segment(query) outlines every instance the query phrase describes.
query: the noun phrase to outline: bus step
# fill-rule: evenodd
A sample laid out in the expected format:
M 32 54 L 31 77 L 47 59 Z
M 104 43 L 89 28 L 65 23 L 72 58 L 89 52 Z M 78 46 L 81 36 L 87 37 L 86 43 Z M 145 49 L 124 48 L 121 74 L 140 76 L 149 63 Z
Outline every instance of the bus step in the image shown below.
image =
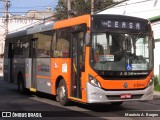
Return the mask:
M 30 88 L 31 93 L 32 92 L 36 92 L 36 89 L 34 88 Z

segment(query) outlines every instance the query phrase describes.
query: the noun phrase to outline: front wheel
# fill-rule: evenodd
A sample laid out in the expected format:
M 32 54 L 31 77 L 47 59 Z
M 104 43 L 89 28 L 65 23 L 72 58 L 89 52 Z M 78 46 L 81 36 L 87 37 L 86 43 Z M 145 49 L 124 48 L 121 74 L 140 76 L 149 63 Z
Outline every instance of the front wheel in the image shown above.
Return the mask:
M 57 91 L 57 97 L 61 105 L 65 106 L 66 105 L 69 103 L 68 94 L 68 93 L 65 81 L 63 80 L 65 79 L 62 79 L 59 84 Z

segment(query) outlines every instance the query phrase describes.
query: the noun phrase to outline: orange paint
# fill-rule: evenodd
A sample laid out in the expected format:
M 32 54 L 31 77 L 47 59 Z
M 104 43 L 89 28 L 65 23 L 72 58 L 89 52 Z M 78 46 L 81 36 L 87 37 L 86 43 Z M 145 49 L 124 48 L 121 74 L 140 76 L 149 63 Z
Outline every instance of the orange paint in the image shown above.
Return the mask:
M 86 23 L 89 28 L 90 26 L 90 15 L 84 15 L 82 16 L 77 17 L 66 19 L 68 20 L 64 20 L 56 22 L 55 21 L 53 28 L 56 29 L 67 27 L 81 24 Z
M 42 76 L 36 76 L 36 78 L 48 79 L 50 80 L 51 78 L 50 77 Z
M 51 71 L 51 80 L 53 84 L 52 89 L 52 94 L 54 94 L 55 96 L 56 92 L 56 83 L 57 79 L 59 76 L 63 77 L 67 85 L 69 97 L 70 95 L 70 91 L 69 93 L 70 87 L 70 82 L 71 70 L 70 68 L 71 58 L 52 58 L 51 61 L 51 69 L 50 67 Z M 67 72 L 62 72 L 62 64 L 66 64 L 67 66 Z
M 75 98 L 70 95 L 71 87 L 71 63 L 71 58 L 52 58 L 51 61 L 51 80 L 53 84 L 52 85 L 52 94 L 55 95 L 56 93 L 56 83 L 57 79 L 59 76 L 63 77 L 66 83 L 68 91 L 68 95 L 69 99 L 77 101 L 86 103 L 87 101 L 87 97 L 86 84 L 88 81 L 88 75 L 97 76 L 96 78 L 100 83 L 103 89 L 110 90 L 122 90 L 139 89 L 143 89 L 147 87 L 148 82 L 153 75 L 153 70 L 148 77 L 140 80 L 139 79 L 131 80 L 128 79 L 124 80 L 105 80 L 100 77 L 90 66 L 90 57 L 89 59 L 90 53 L 90 47 L 86 47 L 85 62 L 85 72 L 83 72 L 82 71 L 80 80 L 81 80 L 82 99 Z M 81 24 L 86 23 L 87 27 L 90 27 L 91 25 L 91 16 L 89 15 L 84 15 L 82 16 L 76 17 L 74 18 L 70 18 L 66 20 L 55 22 L 53 29 L 58 29 Z M 67 64 L 67 72 L 62 72 L 62 64 L 65 64 L 63 63 Z M 128 88 L 124 88 L 124 83 L 127 82 L 128 84 Z M 86 33 L 90 33 L 89 29 Z

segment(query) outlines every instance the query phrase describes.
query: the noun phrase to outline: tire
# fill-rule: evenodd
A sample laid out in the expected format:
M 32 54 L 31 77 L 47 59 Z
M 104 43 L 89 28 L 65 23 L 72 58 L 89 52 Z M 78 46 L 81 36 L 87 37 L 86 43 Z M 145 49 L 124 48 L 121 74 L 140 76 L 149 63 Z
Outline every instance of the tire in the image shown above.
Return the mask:
M 19 75 L 18 78 L 18 92 L 22 94 L 25 94 L 26 92 L 26 88 L 24 86 L 24 80 L 22 75 Z
M 58 99 L 60 104 L 64 106 L 69 104 L 68 93 L 65 81 L 63 80 L 65 79 L 61 79 L 61 80 L 58 86 L 57 91 L 57 99 Z
M 56 101 L 59 102 L 59 94 L 58 96 L 59 87 L 57 87 L 56 92 Z
M 112 102 L 111 105 L 114 106 L 118 106 L 122 105 L 123 102 Z

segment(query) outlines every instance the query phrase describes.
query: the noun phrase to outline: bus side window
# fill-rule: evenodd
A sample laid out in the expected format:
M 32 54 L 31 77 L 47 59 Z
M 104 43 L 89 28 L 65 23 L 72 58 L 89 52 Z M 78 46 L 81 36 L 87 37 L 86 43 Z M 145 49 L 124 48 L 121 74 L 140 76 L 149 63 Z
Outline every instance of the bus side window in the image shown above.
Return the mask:
M 51 53 L 50 55 L 50 51 L 52 36 L 52 31 L 51 30 L 49 31 L 42 32 L 38 34 L 38 45 L 37 50 L 38 48 L 38 55 L 37 53 L 38 57 L 42 58 L 40 57 L 50 57 Z
M 70 33 L 68 28 L 64 28 L 66 29 L 57 30 L 57 39 L 56 46 L 54 52 L 55 57 L 68 58 L 69 56 L 69 52 L 70 48 L 69 50 L 70 46 Z
M 28 58 L 29 56 L 29 42 L 25 41 L 23 43 L 22 49 L 23 53 L 23 57 Z
M 51 52 L 53 58 L 54 57 L 56 56 L 55 50 L 56 52 L 56 34 L 57 36 L 56 31 L 53 31 L 52 42 L 51 50 L 52 48 Z
M 62 38 L 57 40 L 56 49 L 54 52 L 55 52 L 55 57 L 69 57 L 69 43 L 66 39 Z

